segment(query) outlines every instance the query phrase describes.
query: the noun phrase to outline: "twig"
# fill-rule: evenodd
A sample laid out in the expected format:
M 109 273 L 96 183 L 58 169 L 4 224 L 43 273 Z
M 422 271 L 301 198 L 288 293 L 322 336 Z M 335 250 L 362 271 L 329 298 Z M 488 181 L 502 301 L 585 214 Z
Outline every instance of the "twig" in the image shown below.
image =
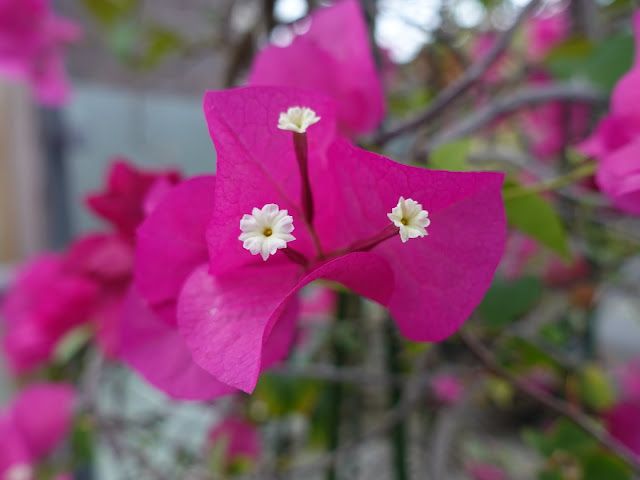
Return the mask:
M 512 26 L 501 34 L 487 55 L 480 60 L 472 64 L 457 80 L 442 91 L 430 104 L 429 108 L 421 115 L 416 118 L 380 134 L 374 139 L 374 143 L 381 146 L 396 137 L 410 132 L 435 118 L 451 103 L 474 84 L 495 62 L 510 43 L 518 28 L 529 15 L 539 4 L 541 0 L 531 0 L 521 11 Z
M 583 413 L 567 403 L 548 394 L 511 374 L 498 363 L 487 348 L 472 334 L 468 330 L 460 329 L 459 334 L 462 341 L 469 350 L 489 371 L 505 380 L 518 390 L 552 411 L 567 418 L 582 430 L 593 438 L 608 451 L 627 462 L 636 474 L 640 474 L 640 459 L 627 447 L 601 429 L 596 427 L 595 422 Z
M 466 136 L 477 131 L 503 115 L 513 113 L 523 108 L 533 106 L 552 101 L 583 102 L 606 105 L 607 96 L 587 86 L 566 84 L 553 84 L 542 87 L 529 87 L 497 99 L 488 105 L 467 116 L 464 120 L 435 136 L 430 142 L 427 150 L 431 151 L 441 145 Z
M 367 385 L 374 385 L 376 384 L 401 386 L 407 381 L 408 375 L 390 375 L 383 372 L 379 372 L 369 369 L 365 369 L 358 367 L 342 367 L 338 368 L 332 365 L 317 364 L 300 367 L 294 367 L 284 366 L 269 370 L 267 374 L 286 377 L 301 378 L 323 380 L 340 383 L 347 383 Z

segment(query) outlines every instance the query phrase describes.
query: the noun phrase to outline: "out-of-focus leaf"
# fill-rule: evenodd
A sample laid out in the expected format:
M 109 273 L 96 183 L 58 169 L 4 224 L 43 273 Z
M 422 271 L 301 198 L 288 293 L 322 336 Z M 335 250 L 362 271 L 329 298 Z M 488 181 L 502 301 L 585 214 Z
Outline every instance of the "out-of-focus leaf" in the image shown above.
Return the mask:
M 534 277 L 527 276 L 506 283 L 502 278 L 496 277 L 479 307 L 479 312 L 483 317 L 487 326 L 498 329 L 503 327 L 516 320 L 532 308 L 538 301 L 542 292 L 542 286 L 540 280 Z
M 280 417 L 293 412 L 309 413 L 314 409 L 317 399 L 317 393 L 321 388 L 321 382 L 288 378 L 265 374 L 261 376 L 252 397 L 256 401 L 261 401 L 265 403 L 269 414 L 273 416 Z
M 588 406 L 596 410 L 602 410 L 613 405 L 615 401 L 615 390 L 609 379 L 603 370 L 599 367 L 595 365 L 588 365 L 582 371 L 580 375 L 580 382 L 579 386 L 582 399 Z
M 155 67 L 169 55 L 180 49 L 184 43 L 182 38 L 175 31 L 159 26 L 151 26 L 145 33 L 147 47 L 138 62 L 142 68 L 150 69 Z
M 583 472 L 582 480 L 627 480 L 631 479 L 631 475 L 626 466 L 619 460 L 603 452 L 596 452 L 582 458 Z
M 70 361 L 88 342 L 92 335 L 91 330 L 86 326 L 81 326 L 74 329 L 64 336 L 62 340 L 57 345 L 54 354 L 55 361 L 60 364 L 64 364 Z
M 503 349 L 500 355 L 506 363 L 510 365 L 528 369 L 535 366 L 541 366 L 550 368 L 555 372 L 561 372 L 562 368 L 556 359 L 551 355 L 529 341 L 521 337 L 510 337 L 502 343 Z
M 500 378 L 493 376 L 489 378 L 486 386 L 489 397 L 495 402 L 495 404 L 503 408 L 507 408 L 511 406 L 515 392 L 512 386 L 506 381 Z
M 133 64 L 135 56 L 135 49 L 140 40 L 141 34 L 140 26 L 133 22 L 129 21 L 121 21 L 113 24 L 107 35 L 107 42 L 109 47 L 119 60 L 129 65 Z
M 634 44 L 633 37 L 627 33 L 621 33 L 601 41 L 594 45 L 583 38 L 575 38 L 558 47 L 550 53 L 546 61 L 546 65 L 556 76 L 564 79 L 579 78 L 589 81 L 608 92 L 612 90 L 615 84 L 631 67 L 633 59 Z
M 503 189 L 505 208 L 509 225 L 527 235 L 537 240 L 543 245 L 555 252 L 567 260 L 570 258 L 570 253 L 566 231 L 557 214 L 551 204 L 536 193 L 529 192 L 512 180 L 506 180 Z
M 112 26 L 117 20 L 125 18 L 131 14 L 132 14 L 139 4 L 139 0 L 83 0 L 84 5 L 95 18 L 104 26 Z
M 442 145 L 434 150 L 429 157 L 429 164 L 430 168 L 438 170 L 461 171 L 469 170 L 467 159 L 471 143 L 469 139 L 462 139 Z

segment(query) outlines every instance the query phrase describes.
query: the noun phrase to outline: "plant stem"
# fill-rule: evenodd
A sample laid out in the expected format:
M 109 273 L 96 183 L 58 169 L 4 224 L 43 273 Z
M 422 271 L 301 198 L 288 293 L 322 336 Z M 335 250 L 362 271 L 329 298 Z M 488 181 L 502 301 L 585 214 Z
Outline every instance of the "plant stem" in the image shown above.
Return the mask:
M 406 430 L 404 421 L 398 421 L 391 432 L 391 436 L 393 452 L 393 460 L 395 480 L 408 480 L 407 459 Z M 387 371 L 389 375 L 398 375 L 402 370 L 399 355 L 401 351 L 397 334 L 392 318 L 389 316 L 385 325 L 385 337 L 387 349 Z M 390 390 L 390 401 L 393 408 L 397 407 L 401 401 L 402 393 L 401 388 L 396 385 L 391 385 Z
M 333 451 L 337 450 L 339 446 L 339 435 L 341 420 L 341 415 L 344 387 L 341 382 L 332 382 L 329 386 L 330 410 L 327 437 L 328 435 L 328 450 Z M 331 346 L 333 355 L 334 368 L 339 369 L 344 365 L 346 354 L 338 336 L 336 334 L 347 318 L 350 302 L 353 295 L 348 292 L 340 292 L 338 296 L 338 303 L 335 321 L 333 326 Z M 337 480 L 336 466 L 333 463 L 327 471 L 327 480 Z
M 570 420 L 578 427 L 597 441 L 601 446 L 627 463 L 636 474 L 640 474 L 640 459 L 628 448 L 597 425 L 595 421 L 587 416 L 581 411 L 564 401 L 548 394 L 513 375 L 501 366 L 488 349 L 471 333 L 464 328 L 459 331 L 460 339 L 469 350 L 485 367 L 488 371 L 505 380 L 516 389 L 539 403 L 548 409 Z
M 592 176 L 595 172 L 597 166 L 595 162 L 589 162 L 579 166 L 573 170 L 562 176 L 546 180 L 525 188 L 516 188 L 503 192 L 503 199 L 507 200 L 527 196 L 527 195 L 541 193 L 558 189 L 574 183 L 579 180 Z

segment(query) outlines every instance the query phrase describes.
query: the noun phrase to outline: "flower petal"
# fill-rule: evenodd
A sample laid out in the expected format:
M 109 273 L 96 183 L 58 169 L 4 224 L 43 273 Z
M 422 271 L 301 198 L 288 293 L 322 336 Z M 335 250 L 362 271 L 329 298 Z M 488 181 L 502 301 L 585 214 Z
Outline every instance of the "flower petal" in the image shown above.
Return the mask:
M 340 282 L 359 293 L 382 303 L 386 303 L 393 288 L 393 275 L 384 260 L 372 253 L 354 253 L 329 262 L 305 276 L 300 272 L 300 267 L 292 264 L 275 264 L 265 268 L 261 265 L 249 265 L 218 276 L 209 275 L 206 267 L 201 267 L 192 274 L 186 283 L 178 303 L 178 323 L 196 362 L 221 381 L 247 392 L 253 391 L 259 374 L 268 358 L 263 358 L 263 344 L 277 332 L 283 322 L 282 318 L 277 321 L 295 293 L 305 285 L 318 278 L 324 278 Z M 273 342 L 284 351 L 288 349 L 290 337 L 278 333 L 278 341 Z M 379 281 L 365 283 L 365 279 L 374 277 Z

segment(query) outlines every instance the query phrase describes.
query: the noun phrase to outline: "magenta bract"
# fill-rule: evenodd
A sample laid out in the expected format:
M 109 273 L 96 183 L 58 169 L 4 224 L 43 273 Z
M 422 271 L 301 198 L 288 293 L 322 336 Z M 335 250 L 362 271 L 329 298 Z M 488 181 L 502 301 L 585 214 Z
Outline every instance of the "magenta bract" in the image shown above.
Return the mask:
M 78 40 L 81 35 L 81 29 L 74 23 L 55 15 L 46 0 L 0 0 L 0 74 L 8 79 L 26 83 L 30 85 L 38 101 L 44 104 L 55 106 L 65 103 L 69 94 L 69 86 L 64 66 L 63 49 L 69 44 Z
M 309 17 L 310 26 L 306 33 L 295 36 L 291 44 L 285 47 L 270 45 L 257 54 L 252 65 L 248 83 L 252 85 L 266 85 L 314 88 L 334 98 L 340 106 L 337 114 L 338 128 L 349 137 L 370 132 L 378 126 L 386 111 L 383 91 L 372 53 L 364 16 L 359 2 L 355 0 L 343 0 L 330 7 L 320 8 Z
M 43 459 L 59 446 L 69 433 L 74 409 L 75 391 L 71 385 L 65 384 L 37 383 L 23 389 L 7 408 L 0 413 L 0 472 L 0 476 L 14 466 L 22 464 L 30 465 Z
M 634 65 L 630 71 L 619 80 L 612 93 L 610 113 L 602 119 L 593 135 L 577 147 L 584 153 L 597 158 L 599 162 L 596 178 L 597 185 L 616 207 L 625 212 L 635 215 L 640 215 L 640 142 L 640 113 L 635 106 L 640 100 L 640 33 L 640 12 L 636 12 L 633 17 L 633 24 L 636 43 L 636 57 Z

